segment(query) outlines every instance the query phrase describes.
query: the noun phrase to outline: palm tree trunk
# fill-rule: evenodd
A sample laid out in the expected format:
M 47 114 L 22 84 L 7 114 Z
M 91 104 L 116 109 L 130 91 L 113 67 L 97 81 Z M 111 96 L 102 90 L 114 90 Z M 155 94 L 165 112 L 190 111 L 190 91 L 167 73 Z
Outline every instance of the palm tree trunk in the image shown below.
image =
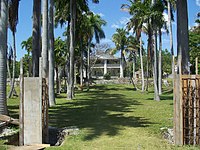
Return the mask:
M 135 57 L 135 53 L 134 52 L 132 53 L 133 57 L 133 68 L 132 66 L 133 70 L 133 80 L 137 79 L 136 78 L 135 67 L 136 58 Z
M 49 18 L 49 49 L 50 47 L 49 52 L 49 102 L 50 106 L 54 106 L 56 104 L 55 100 L 54 83 L 54 65 L 55 67 L 54 62 L 54 0 L 50 0 Z
M 44 0 L 42 1 L 43 3 L 42 2 L 43 10 L 43 16 L 42 20 L 43 18 L 42 25 L 43 29 L 42 32 L 43 30 L 42 37 L 42 57 L 43 61 L 42 62 L 43 66 L 42 73 L 43 78 L 48 78 L 48 43 L 49 45 L 48 40 L 48 0 Z
M 75 40 L 75 24 L 76 14 L 75 10 L 76 6 L 76 0 L 70 0 L 70 13 L 71 11 L 70 16 L 71 14 L 70 19 L 70 52 L 69 57 L 70 55 L 70 61 L 69 80 L 68 79 L 69 83 L 68 86 L 67 97 L 69 100 L 73 99 L 74 95 L 74 48 L 75 42 L 74 44 Z
M 8 98 L 11 98 L 12 95 L 14 90 L 15 80 L 15 75 L 16 61 L 16 45 L 15 32 L 12 32 L 13 40 L 13 66 L 12 70 L 13 68 L 12 73 L 12 79 L 10 91 L 8 95 Z
M 146 91 L 148 91 L 148 86 L 149 86 L 149 60 L 148 60 L 148 56 L 147 56 L 147 68 L 146 68 L 146 71 L 147 71 L 146 77 L 147 76 L 147 79 L 146 79 Z M 148 54 L 147 54 L 148 55 Z
M 123 52 L 124 48 L 121 48 L 121 60 L 120 64 L 121 62 L 120 66 L 121 64 L 120 69 L 120 78 L 124 78 L 124 57 Z
M 60 94 L 59 89 L 59 77 L 58 72 L 58 68 L 57 64 L 55 68 L 56 72 L 56 90 L 57 92 L 55 93 Z
M 83 85 L 83 54 L 82 45 L 81 48 L 81 54 L 80 67 L 80 85 L 82 91 Z
M 62 73 L 62 68 L 60 67 L 58 67 L 58 84 L 59 82 L 58 86 L 59 94 L 60 94 L 62 87 L 62 79 L 61 81 Z
M 173 42 L 172 26 L 171 13 L 171 5 L 170 0 L 167 1 L 168 5 L 168 24 L 170 39 L 170 49 L 172 57 L 172 76 L 174 79 L 175 65 L 175 59 L 174 55 Z M 174 85 L 174 81 L 173 79 L 173 83 Z
M 158 80 L 157 69 L 157 31 L 153 25 L 154 30 L 153 33 L 153 44 L 154 42 L 153 51 L 154 55 L 152 61 L 153 59 L 152 63 L 153 61 L 152 66 L 153 64 L 153 71 L 154 87 L 154 100 L 159 101 L 160 101 L 160 99 L 158 91 L 158 82 L 157 78 Z M 152 5 L 155 5 L 155 1 L 157 0 L 152 0 Z M 152 19 L 151 22 L 152 25 L 155 24 Z
M 90 52 L 91 40 L 89 40 L 88 47 L 88 51 L 87 55 L 88 53 L 87 60 L 87 68 L 88 66 L 87 71 L 87 91 L 89 91 L 90 81 Z
M 154 56 L 152 64 L 153 68 L 152 66 L 153 71 L 153 75 L 154 85 L 154 100 L 159 101 L 160 101 L 160 97 L 159 96 L 157 82 L 158 84 L 157 79 L 157 59 L 156 61 L 157 54 L 156 56 L 157 52 L 156 54 L 156 48 L 155 47 L 157 46 L 154 46 L 154 54 L 153 58 Z
M 65 64 L 63 69 L 64 79 L 64 90 L 65 94 L 67 90 L 67 80 L 66 75 L 67 77 L 66 72 L 66 66 Z
M 7 75 L 6 61 L 7 57 L 7 35 L 8 11 L 8 0 L 1 0 L 0 3 L 1 8 L 0 11 L 0 45 L 0 114 L 8 114 L 7 104 L 6 93 Z
M 8 76 L 10 84 L 10 88 L 12 84 L 11 81 L 12 83 L 12 81 L 10 69 L 9 62 L 8 58 L 7 60 L 7 68 Z
M 153 39 L 154 43 L 153 50 L 154 53 L 152 65 L 153 67 L 153 73 L 154 87 L 154 100 L 159 101 L 160 101 L 160 99 L 158 91 L 158 82 L 157 78 L 158 80 L 157 69 L 157 47 L 156 44 L 157 46 L 156 41 L 157 34 L 156 36 L 156 31 L 154 31 L 154 41 Z
M 157 74 L 159 74 L 158 79 L 158 81 L 159 95 L 163 94 L 162 93 L 162 32 L 160 28 L 159 31 L 159 64 L 158 62 L 159 70 L 158 68 L 159 73 Z
M 41 55 L 41 44 L 40 40 L 41 38 L 41 0 L 34 0 L 33 3 L 33 23 L 32 40 L 32 69 L 33 77 L 38 77 L 39 75 L 39 58 Z
M 142 83 L 142 92 L 144 92 L 144 86 L 145 88 L 144 81 L 144 75 L 143 62 L 142 48 L 142 38 L 140 35 L 140 55 L 141 69 Z
M 184 74 L 188 74 L 190 73 L 189 60 L 189 47 L 188 40 L 189 42 L 188 27 L 188 18 L 187 1 L 185 0 L 177 0 L 177 27 L 178 25 L 177 32 L 177 42 L 178 60 L 178 72 Z

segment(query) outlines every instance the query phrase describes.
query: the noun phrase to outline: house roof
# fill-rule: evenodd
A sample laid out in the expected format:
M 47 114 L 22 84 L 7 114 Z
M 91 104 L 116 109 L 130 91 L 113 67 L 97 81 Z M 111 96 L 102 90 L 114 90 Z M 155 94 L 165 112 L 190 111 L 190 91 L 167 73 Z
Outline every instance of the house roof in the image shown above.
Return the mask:
M 95 54 L 97 55 L 90 57 L 92 58 L 96 59 L 95 58 L 103 60 L 115 60 L 120 59 L 116 57 L 107 53 L 103 53 L 99 54 Z

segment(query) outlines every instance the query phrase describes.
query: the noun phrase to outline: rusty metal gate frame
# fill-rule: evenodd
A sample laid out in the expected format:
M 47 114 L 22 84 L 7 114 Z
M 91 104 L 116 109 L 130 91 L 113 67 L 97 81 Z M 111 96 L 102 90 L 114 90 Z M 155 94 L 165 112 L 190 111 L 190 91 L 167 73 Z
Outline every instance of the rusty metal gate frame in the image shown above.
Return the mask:
M 182 114 L 183 120 L 183 144 L 198 145 L 200 145 L 200 121 L 200 76 L 196 75 L 182 75 L 181 79 L 182 85 L 182 110 L 183 116 Z

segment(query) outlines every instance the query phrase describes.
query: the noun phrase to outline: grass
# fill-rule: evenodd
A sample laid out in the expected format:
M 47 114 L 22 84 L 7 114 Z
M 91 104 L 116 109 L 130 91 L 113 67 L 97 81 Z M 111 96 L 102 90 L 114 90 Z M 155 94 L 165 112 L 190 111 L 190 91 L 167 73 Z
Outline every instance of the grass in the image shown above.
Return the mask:
M 77 91 L 75 100 L 66 100 L 66 95 L 62 94 L 57 96 L 57 105 L 49 109 L 50 122 L 50 126 L 60 127 L 59 128 L 71 126 L 76 126 L 80 129 L 80 133 L 78 135 L 68 136 L 65 140 L 63 145 L 58 147 L 52 147 L 46 149 L 48 150 L 94 150 L 92 149 L 101 150 L 135 150 L 153 150 L 176 149 L 200 149 L 197 147 L 191 147 L 187 146 L 181 147 L 176 147 L 168 143 L 162 136 L 160 128 L 165 127 L 172 128 L 173 124 L 173 113 L 172 88 L 165 88 L 161 97 L 161 101 L 157 102 L 153 100 L 153 91 L 141 93 L 140 91 L 134 91 L 132 85 L 94 85 L 89 92 L 84 91 L 84 92 Z M 10 99 L 8 103 L 11 116 L 16 117 L 18 116 L 18 100 L 14 99 Z

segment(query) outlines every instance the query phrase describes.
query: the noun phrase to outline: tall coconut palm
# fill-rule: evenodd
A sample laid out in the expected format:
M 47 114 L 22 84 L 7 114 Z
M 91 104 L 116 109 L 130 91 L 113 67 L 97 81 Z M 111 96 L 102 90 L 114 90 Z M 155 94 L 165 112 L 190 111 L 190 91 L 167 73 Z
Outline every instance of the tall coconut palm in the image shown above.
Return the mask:
M 142 38 L 141 33 L 146 31 L 145 30 L 145 29 L 149 32 L 146 32 L 148 36 L 148 43 L 149 47 L 151 44 L 150 44 L 152 40 L 150 39 L 152 38 L 150 25 L 149 21 L 151 13 L 150 8 L 149 2 L 147 1 L 136 0 L 134 1 L 130 0 L 130 5 L 126 4 L 123 4 L 121 8 L 126 10 L 130 13 L 131 17 L 130 21 L 127 24 L 128 31 L 129 30 L 133 29 L 134 33 L 136 33 L 136 35 L 137 39 L 140 44 L 140 49 L 139 47 L 140 55 L 141 66 L 142 76 L 142 91 L 144 91 L 144 73 L 143 66 L 142 45 Z M 148 89 L 148 75 L 147 78 L 147 88 L 145 89 Z M 150 48 L 148 48 L 148 52 L 150 55 Z M 149 61 L 147 59 L 147 68 L 148 68 L 148 63 Z M 147 69 L 147 73 L 148 73 L 148 69 Z M 150 58 L 149 56 L 148 58 Z
M 9 94 L 8 93 L 8 97 L 9 99 L 12 95 L 14 90 L 15 77 L 16 57 L 16 37 L 15 39 L 16 28 L 18 21 L 18 13 L 19 1 L 21 0 L 10 0 L 9 3 L 9 20 L 8 24 L 9 22 L 9 27 L 12 33 L 13 41 L 13 63 L 12 78 L 12 82 Z
M 48 78 L 48 44 L 49 46 L 48 39 L 48 0 L 42 0 L 43 12 L 42 25 L 43 29 L 42 32 L 43 30 L 42 37 L 42 65 L 43 63 L 42 71 L 42 75 L 44 78 Z
M 157 1 L 154 7 L 155 9 L 155 16 L 153 20 L 155 23 L 156 21 L 155 29 L 157 33 L 158 31 L 159 39 L 159 45 L 158 62 L 158 92 L 160 96 L 162 93 L 162 28 L 163 28 L 167 29 L 166 22 L 164 18 L 163 13 L 165 9 L 165 6 L 163 2 L 161 1 Z M 167 31 L 168 33 L 168 30 Z
M 124 76 L 125 57 L 124 54 L 125 47 L 127 43 L 127 37 L 128 33 L 125 29 L 121 28 L 117 28 L 116 31 L 116 32 L 112 37 L 113 42 L 114 42 L 116 47 L 112 53 L 117 53 L 115 52 L 120 51 L 121 58 L 120 65 L 120 78 L 123 78 Z
M 8 14 L 8 0 L 1 0 L 0 3 L 0 40 L 1 38 L 0 43 L 0 114 L 8 114 L 7 104 L 6 93 L 6 87 L 7 75 L 6 62 L 7 56 L 6 58 L 7 48 L 7 32 Z
M 157 70 L 157 39 L 156 41 L 157 37 L 157 29 L 156 22 L 157 24 L 156 20 L 157 22 L 156 18 L 157 20 L 157 15 L 154 15 L 151 18 L 151 23 L 153 31 L 153 55 L 152 59 L 153 65 L 153 71 L 154 87 L 154 100 L 159 101 L 160 101 L 160 99 L 158 89 L 157 81 L 158 77 Z M 156 4 L 156 0 L 152 0 L 151 5 L 152 3 L 152 7 L 154 10 Z M 152 12 L 154 13 L 155 14 L 156 10 Z
M 67 89 L 67 98 L 69 99 L 73 99 L 74 95 L 74 56 L 75 40 L 75 30 L 76 14 L 76 0 L 70 0 L 70 56 L 69 54 L 70 58 L 70 62 L 69 77 Z
M 63 24 L 64 23 L 68 21 L 70 27 L 69 32 L 70 32 L 69 36 L 70 44 L 70 50 L 69 61 L 70 59 L 69 72 L 68 84 L 67 97 L 68 99 L 72 99 L 74 95 L 74 57 L 75 35 L 75 26 L 77 10 L 78 11 L 82 12 L 83 9 L 86 13 L 89 10 L 88 5 L 88 1 L 86 0 L 81 1 L 71 0 L 70 1 L 66 0 L 56 0 L 56 20 Z M 92 0 L 93 2 L 97 3 L 100 1 L 96 0 Z
M 55 94 L 54 87 L 54 65 L 55 67 L 54 62 L 54 0 L 50 0 L 49 17 L 49 102 L 50 106 L 54 106 L 55 104 L 55 96 L 54 92 Z
M 87 32 L 86 37 L 88 41 L 88 48 L 87 55 L 88 53 L 87 59 L 88 57 L 87 64 L 87 74 L 88 86 L 88 90 L 89 90 L 90 74 L 91 70 L 90 72 L 90 55 L 91 43 L 94 35 L 96 42 L 96 43 L 100 43 L 100 39 L 101 39 L 105 38 L 105 34 L 102 28 L 102 26 L 105 26 L 106 25 L 106 21 L 102 19 L 99 15 L 95 15 L 94 13 L 89 13 L 89 15 L 87 15 L 87 22 L 86 20 Z
M 33 0 L 33 23 L 32 40 L 32 69 L 33 77 L 38 77 L 39 75 L 39 58 L 41 55 L 41 0 Z
M 142 55 L 142 43 L 141 39 L 139 44 L 138 42 L 138 38 L 131 35 L 128 37 L 128 41 L 126 49 L 126 53 L 130 53 L 131 57 L 132 57 L 133 65 L 133 79 L 137 78 L 136 77 L 135 72 L 136 60 L 136 56 L 138 52 L 138 49 L 140 49 L 139 51 L 139 55 Z M 142 66 L 141 70 L 142 74 L 142 84 L 143 82 L 144 77 L 143 74 L 143 59 L 141 60 Z M 135 83 L 133 82 L 135 87 L 136 87 Z M 143 87 L 142 85 L 142 90 L 144 90 Z M 141 53 L 140 51 L 141 49 Z

